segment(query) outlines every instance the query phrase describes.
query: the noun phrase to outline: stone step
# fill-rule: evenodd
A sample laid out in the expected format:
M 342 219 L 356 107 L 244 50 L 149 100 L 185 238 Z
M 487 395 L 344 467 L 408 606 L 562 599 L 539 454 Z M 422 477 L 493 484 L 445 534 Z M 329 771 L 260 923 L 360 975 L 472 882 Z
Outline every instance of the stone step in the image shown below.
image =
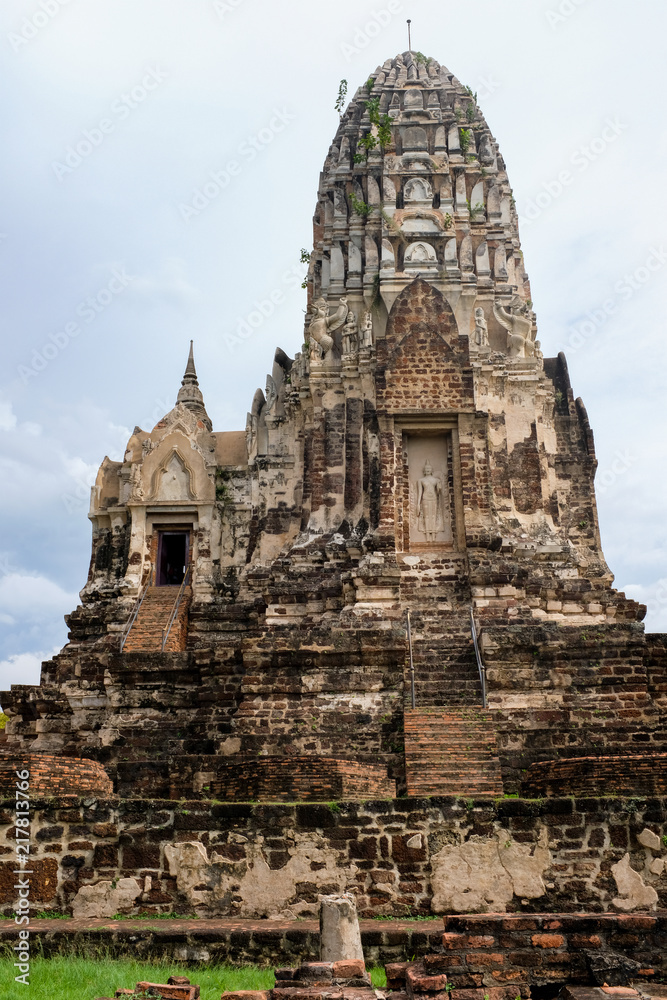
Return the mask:
M 469 710 L 456 711 L 451 709 L 441 710 L 430 707 L 406 711 L 404 719 L 406 776 L 408 795 L 502 795 L 503 787 L 497 750 L 495 732 L 490 714 L 479 711 L 471 718 Z
M 163 631 L 168 627 L 180 587 L 148 587 L 137 616 L 127 637 L 123 650 L 127 653 L 144 650 L 162 650 Z M 188 612 L 191 599 L 191 588 L 186 586 L 165 646 L 165 652 L 183 651 L 186 645 Z

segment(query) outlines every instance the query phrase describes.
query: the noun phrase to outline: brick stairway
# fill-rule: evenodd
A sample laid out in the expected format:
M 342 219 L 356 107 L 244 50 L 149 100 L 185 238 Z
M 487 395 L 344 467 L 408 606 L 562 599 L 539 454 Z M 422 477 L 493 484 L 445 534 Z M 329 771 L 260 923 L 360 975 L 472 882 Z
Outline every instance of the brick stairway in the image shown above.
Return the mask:
M 179 590 L 178 586 L 161 587 L 153 586 L 147 589 L 137 617 L 124 644 L 123 653 L 162 650 L 163 629 L 167 628 Z M 188 613 L 191 597 L 191 588 L 186 587 L 183 594 L 176 618 L 173 623 L 165 648 L 166 652 L 176 652 L 185 650 L 187 634 Z
M 404 719 L 407 792 L 409 796 L 429 796 L 440 795 L 491 796 L 503 794 L 503 787 L 496 747 L 496 738 L 491 716 L 480 708 L 429 707 L 406 710 Z
M 457 613 L 433 611 L 413 614 L 411 619 L 416 705 L 435 706 L 478 706 L 482 704 L 481 684 L 474 652 L 470 624 L 467 611 L 463 610 Z M 410 703 L 410 680 L 408 672 L 406 676 L 405 693 L 406 708 Z

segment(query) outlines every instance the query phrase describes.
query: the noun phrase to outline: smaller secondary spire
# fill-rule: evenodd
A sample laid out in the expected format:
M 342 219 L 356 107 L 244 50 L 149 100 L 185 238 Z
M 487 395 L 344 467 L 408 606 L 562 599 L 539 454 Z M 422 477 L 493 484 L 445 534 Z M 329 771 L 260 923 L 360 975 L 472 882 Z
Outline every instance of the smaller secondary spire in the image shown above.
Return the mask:
M 204 405 L 203 396 L 199 387 L 194 360 L 193 342 L 191 339 L 187 364 L 177 398 L 177 404 L 181 404 L 191 410 L 201 419 L 205 420 L 210 427 L 210 421 Z

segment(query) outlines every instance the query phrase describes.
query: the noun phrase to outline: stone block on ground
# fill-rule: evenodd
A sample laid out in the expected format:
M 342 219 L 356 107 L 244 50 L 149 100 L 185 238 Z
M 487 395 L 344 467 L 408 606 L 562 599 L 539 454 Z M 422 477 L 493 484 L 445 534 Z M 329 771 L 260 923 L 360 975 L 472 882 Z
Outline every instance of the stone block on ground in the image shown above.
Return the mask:
M 338 980 L 364 978 L 366 975 L 365 962 L 359 958 L 355 960 L 342 960 L 333 962 L 333 977 Z
M 387 979 L 387 985 L 389 989 L 395 990 L 404 985 L 406 977 L 406 971 L 409 963 L 403 962 L 401 963 L 388 963 L 385 968 Z
M 427 993 L 438 993 L 445 990 L 448 982 L 446 974 L 430 975 L 426 970 L 422 961 L 408 966 L 406 972 L 406 984 L 408 995 L 412 996 Z
M 147 982 L 138 982 L 136 985 L 136 993 L 144 992 L 162 998 L 162 1000 L 198 1000 L 200 994 L 200 990 L 199 986 L 189 985 L 181 985 L 159 984 Z
M 297 970 L 296 979 L 306 982 L 331 982 L 333 978 L 333 963 L 329 961 L 303 963 Z
M 239 991 L 233 991 L 223 992 L 221 995 L 221 1000 L 268 1000 L 272 991 L 237 990 Z

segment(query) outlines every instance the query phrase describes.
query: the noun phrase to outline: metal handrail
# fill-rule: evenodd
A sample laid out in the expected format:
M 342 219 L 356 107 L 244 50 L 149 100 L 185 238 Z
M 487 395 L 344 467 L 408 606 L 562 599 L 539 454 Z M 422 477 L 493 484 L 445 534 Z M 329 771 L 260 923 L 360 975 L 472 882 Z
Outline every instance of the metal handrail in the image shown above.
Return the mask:
M 121 638 L 120 647 L 119 651 L 122 653 L 124 646 L 134 623 L 135 622 L 151 581 L 151 576 L 149 576 L 148 580 L 142 589 L 131 616 Z
M 161 649 L 164 651 L 171 629 L 175 620 L 190 573 L 191 564 L 188 564 L 185 574 L 177 595 L 170 617 L 167 627 L 163 631 L 162 645 Z
M 474 617 L 473 608 L 471 605 L 470 610 L 470 617 L 473 642 L 482 691 L 483 709 L 487 708 L 486 682 L 485 673 L 485 669 L 479 649 L 477 632 Z

